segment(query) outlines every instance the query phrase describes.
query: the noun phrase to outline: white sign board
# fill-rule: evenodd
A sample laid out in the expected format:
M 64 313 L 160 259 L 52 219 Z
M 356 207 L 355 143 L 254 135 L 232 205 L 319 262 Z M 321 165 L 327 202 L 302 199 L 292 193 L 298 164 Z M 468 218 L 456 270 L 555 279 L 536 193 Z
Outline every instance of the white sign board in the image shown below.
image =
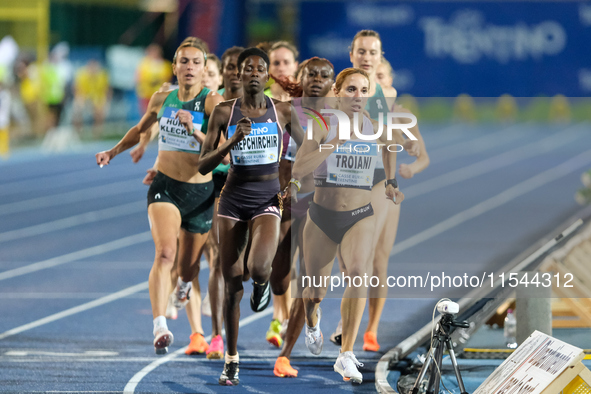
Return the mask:
M 539 394 L 569 366 L 580 361 L 583 356 L 583 350 L 563 342 L 540 332 L 535 331 L 525 342 L 516 349 L 514 353 L 499 366 L 477 389 L 473 394 L 518 394 L 522 393 L 533 394 Z

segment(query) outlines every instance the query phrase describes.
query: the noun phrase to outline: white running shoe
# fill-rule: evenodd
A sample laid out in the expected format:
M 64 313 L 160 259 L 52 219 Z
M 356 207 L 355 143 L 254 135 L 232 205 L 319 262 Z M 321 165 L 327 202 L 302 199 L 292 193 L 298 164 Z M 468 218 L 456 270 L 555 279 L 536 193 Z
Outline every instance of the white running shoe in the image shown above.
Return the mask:
M 330 339 L 331 342 L 338 346 L 341 346 L 342 342 L 342 319 L 340 319 L 336 329 L 334 333 L 331 334 Z
M 360 363 L 356 358 L 352 351 L 348 351 L 346 352 L 340 353 L 334 365 L 334 371 L 338 373 L 342 376 L 344 381 L 351 381 L 355 383 L 362 384 L 362 374 L 358 371 L 358 367 L 363 367 L 363 363 Z
M 211 316 L 212 314 L 210 301 L 209 297 L 209 293 L 207 293 L 205 298 L 203 298 L 201 307 L 201 311 L 204 316 L 212 317 Z
M 322 314 L 321 308 L 319 306 L 317 310 L 317 315 L 318 319 L 315 327 L 310 327 L 305 323 L 305 343 L 308 349 L 312 354 L 317 355 L 321 353 L 323 346 L 323 337 L 322 333 L 320 329 L 320 322 Z
M 167 319 L 172 320 L 176 320 L 178 316 L 178 311 L 174 304 L 175 299 L 176 297 L 174 293 L 171 293 L 169 297 L 166 309 L 165 316 Z
M 156 332 L 154 340 L 154 346 L 156 354 L 161 355 L 168 353 L 168 347 L 173 343 L 174 339 L 173 335 L 167 328 L 163 328 Z
M 187 287 L 183 289 L 177 284 L 173 293 L 175 297 L 174 296 L 173 302 L 175 307 L 179 310 L 183 309 L 185 305 L 189 302 L 189 295 L 192 287 L 190 283 Z

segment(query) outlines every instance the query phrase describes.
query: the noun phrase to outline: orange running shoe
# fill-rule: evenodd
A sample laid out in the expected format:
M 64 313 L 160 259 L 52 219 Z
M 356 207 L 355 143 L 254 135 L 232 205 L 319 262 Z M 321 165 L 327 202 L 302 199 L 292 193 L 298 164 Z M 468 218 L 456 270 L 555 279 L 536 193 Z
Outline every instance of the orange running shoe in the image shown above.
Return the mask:
M 203 335 L 199 333 L 193 333 L 190 337 L 190 343 L 184 353 L 188 355 L 193 355 L 202 354 L 208 350 L 209 346 L 206 341 Z
M 275 364 L 274 369 L 274 374 L 278 377 L 297 377 L 298 371 L 291 367 L 289 359 L 285 357 L 278 357 Z
M 366 332 L 364 335 L 364 341 L 363 350 L 366 351 L 370 351 L 375 352 L 379 351 L 380 347 L 380 345 L 378 344 L 376 335 L 372 332 Z
M 224 346 L 222 338 L 220 335 L 216 335 L 211 341 L 211 343 L 208 350 L 206 351 L 206 355 L 207 359 L 222 359 L 224 356 Z

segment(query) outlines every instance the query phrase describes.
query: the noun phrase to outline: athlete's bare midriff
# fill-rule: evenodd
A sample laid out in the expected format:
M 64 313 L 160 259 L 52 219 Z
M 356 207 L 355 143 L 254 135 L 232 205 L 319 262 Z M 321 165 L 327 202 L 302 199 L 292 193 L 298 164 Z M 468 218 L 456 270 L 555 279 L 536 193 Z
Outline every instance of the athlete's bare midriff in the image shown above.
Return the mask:
M 205 175 L 202 175 L 198 172 L 199 154 L 186 152 L 170 151 L 159 151 L 158 170 L 173 179 L 182 182 L 198 184 L 199 183 L 205 183 L 211 181 L 212 177 L 211 172 Z
M 366 205 L 371 202 L 371 192 L 367 190 L 352 188 L 330 187 L 317 187 L 314 196 L 314 202 L 324 208 L 336 211 L 349 211 Z

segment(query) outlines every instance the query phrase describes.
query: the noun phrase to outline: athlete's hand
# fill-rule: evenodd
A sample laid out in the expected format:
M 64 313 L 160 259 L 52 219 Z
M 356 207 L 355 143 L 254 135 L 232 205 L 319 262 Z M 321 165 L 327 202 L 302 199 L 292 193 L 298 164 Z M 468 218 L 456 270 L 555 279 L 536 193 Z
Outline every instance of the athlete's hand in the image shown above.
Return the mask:
M 420 144 L 415 140 L 406 140 L 403 145 L 404 148 L 410 156 L 418 156 L 420 153 Z
M 108 165 L 111 159 L 112 159 L 112 155 L 110 151 L 103 151 L 101 152 L 100 152 L 95 155 L 97 163 L 101 168 L 105 165 Z
M 147 173 L 142 182 L 143 184 L 148 185 L 148 186 L 152 184 L 153 180 L 157 174 L 158 171 L 153 168 L 151 168 L 146 171 Z
M 390 183 L 389 185 L 387 185 L 385 193 L 386 193 L 386 198 L 392 200 L 396 206 L 397 205 L 400 204 L 404 199 L 404 195 L 399 189 L 395 189 Z
M 292 206 L 291 205 L 293 199 L 293 203 L 297 203 L 297 187 L 294 183 L 289 183 L 287 187 L 284 190 L 282 194 L 283 204 L 284 207 L 288 206 Z
M 130 155 L 133 163 L 138 163 L 141 159 L 143 156 L 145 152 L 145 146 L 144 146 L 140 143 L 134 148 L 130 151 Z
M 232 137 L 236 143 L 241 141 L 247 136 L 251 133 L 251 129 L 252 121 L 247 117 L 243 118 L 237 122 L 235 134 Z
M 413 177 L 414 175 L 414 171 L 413 171 L 411 166 L 407 164 L 403 163 L 399 165 L 399 174 L 404 178 L 409 179 Z
M 187 130 L 189 135 L 193 135 L 193 118 L 192 114 L 188 111 L 184 110 L 178 110 L 175 116 L 175 119 L 178 119 L 182 126 L 184 126 L 186 130 Z

